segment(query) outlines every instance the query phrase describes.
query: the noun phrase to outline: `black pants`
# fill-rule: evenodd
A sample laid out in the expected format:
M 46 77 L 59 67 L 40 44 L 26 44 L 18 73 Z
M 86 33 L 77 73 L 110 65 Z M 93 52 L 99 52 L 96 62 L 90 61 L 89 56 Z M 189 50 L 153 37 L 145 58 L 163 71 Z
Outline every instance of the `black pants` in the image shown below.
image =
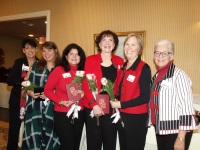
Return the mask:
M 113 119 L 110 119 L 112 113 L 104 115 L 100 117 L 99 118 L 99 126 L 97 126 L 97 122 L 96 117 L 91 118 L 89 115 L 92 110 L 90 109 L 85 108 L 86 127 L 87 143 L 87 150 L 101 150 L 102 146 L 102 142 L 103 144 L 103 150 L 115 150 L 116 148 L 116 144 L 117 128 L 116 124 L 112 123 Z
M 61 145 L 60 149 L 63 150 L 79 150 L 80 143 L 81 139 L 84 122 L 84 111 L 79 111 L 78 114 L 78 120 L 76 117 L 73 121 L 72 117 L 73 113 L 69 118 L 65 115 L 68 113 L 64 112 L 54 112 L 55 129 L 60 141 Z
M 124 127 L 118 127 L 119 139 L 120 146 L 120 150 L 144 150 L 146 140 L 147 130 L 147 121 L 148 115 L 146 114 L 132 114 L 120 113 L 121 115 L 122 120 L 124 124 Z
M 10 103 L 9 108 L 9 128 L 8 137 L 7 150 L 18 150 L 18 141 L 19 133 L 21 122 L 20 117 L 19 119 L 20 111 L 20 107 L 16 102 L 16 105 L 11 105 Z
M 157 144 L 158 150 L 172 150 L 174 149 L 174 145 L 178 134 L 171 134 L 167 135 L 156 135 Z M 185 150 L 188 150 L 192 136 L 193 132 L 188 132 L 187 134 L 186 132 L 185 143 Z

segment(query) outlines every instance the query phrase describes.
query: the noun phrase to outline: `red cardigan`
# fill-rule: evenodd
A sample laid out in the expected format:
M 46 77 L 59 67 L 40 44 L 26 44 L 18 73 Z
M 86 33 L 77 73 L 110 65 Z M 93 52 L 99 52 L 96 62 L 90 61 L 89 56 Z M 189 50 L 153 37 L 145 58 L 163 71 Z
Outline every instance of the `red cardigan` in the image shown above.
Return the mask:
M 101 64 L 102 62 L 101 53 L 97 53 L 99 54 L 89 56 L 86 58 L 85 69 L 85 74 L 95 74 L 97 82 L 98 94 L 100 90 L 102 85 L 101 84 L 102 75 Z M 85 80 L 84 79 L 82 87 L 83 85 L 84 95 L 84 107 L 86 107 L 92 109 L 96 104 L 97 106 L 97 102 L 95 100 L 93 103 L 89 104 L 94 98 L 90 89 L 89 90 L 88 82 Z M 116 68 L 118 73 L 122 66 L 124 62 L 122 58 L 118 56 L 112 54 L 112 56 L 111 60 L 114 65 Z
M 119 90 L 120 86 L 119 87 L 120 83 L 122 84 L 121 88 L 120 97 L 121 105 L 126 102 L 133 100 L 139 97 L 141 93 L 140 88 L 140 78 L 142 70 L 142 69 L 145 64 L 143 61 L 139 61 L 139 58 L 137 61 L 138 63 L 136 68 L 134 69 L 129 69 L 124 72 L 124 70 L 120 70 L 116 81 L 116 85 L 114 89 L 115 94 L 118 95 Z M 121 112 L 132 114 L 140 114 L 147 113 L 148 111 L 148 104 L 146 101 L 146 103 L 136 106 L 129 107 L 123 108 L 123 107 L 120 109 L 120 113 Z M 150 85 L 150 79 L 149 81 L 149 85 L 147 82 L 147 86 Z
M 66 87 L 67 84 L 71 84 L 71 83 L 75 76 L 76 70 L 77 72 L 77 67 L 73 66 L 70 66 L 71 70 L 67 72 L 65 72 L 64 68 L 60 66 L 59 66 L 55 68 L 49 76 L 44 89 L 44 94 L 51 100 L 55 103 L 55 105 L 54 110 L 60 112 L 68 112 L 71 107 L 60 107 L 59 103 L 61 99 L 66 100 L 68 100 L 67 92 Z M 78 104 L 78 105 L 82 107 L 81 109 L 83 109 L 83 100 L 81 99 Z M 64 73 L 67 76 L 63 76 Z

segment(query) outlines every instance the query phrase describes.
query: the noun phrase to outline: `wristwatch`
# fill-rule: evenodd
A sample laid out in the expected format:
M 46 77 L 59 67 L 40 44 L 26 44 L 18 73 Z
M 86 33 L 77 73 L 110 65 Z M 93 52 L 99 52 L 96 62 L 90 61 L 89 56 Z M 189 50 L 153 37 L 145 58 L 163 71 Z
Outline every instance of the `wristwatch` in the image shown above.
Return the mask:
M 185 138 L 179 137 L 176 138 L 181 141 L 181 142 L 185 140 L 183 139 Z

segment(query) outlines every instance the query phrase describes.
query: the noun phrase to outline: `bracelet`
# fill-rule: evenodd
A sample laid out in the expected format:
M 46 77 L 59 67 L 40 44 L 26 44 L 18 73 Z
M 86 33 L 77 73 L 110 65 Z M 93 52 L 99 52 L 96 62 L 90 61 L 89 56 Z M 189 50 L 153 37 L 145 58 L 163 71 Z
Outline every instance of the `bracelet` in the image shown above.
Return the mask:
M 185 140 L 185 139 L 181 137 L 178 137 L 176 138 L 182 142 Z
M 91 100 L 88 104 L 90 105 L 95 102 L 95 100 Z

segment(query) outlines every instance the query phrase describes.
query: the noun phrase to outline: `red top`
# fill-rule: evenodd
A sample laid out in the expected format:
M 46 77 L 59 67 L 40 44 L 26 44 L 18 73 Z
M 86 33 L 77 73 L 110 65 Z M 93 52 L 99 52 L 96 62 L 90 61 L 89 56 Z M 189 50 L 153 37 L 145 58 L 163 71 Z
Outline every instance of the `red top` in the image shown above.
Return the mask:
M 116 96 L 118 92 L 118 90 L 120 83 L 122 84 L 121 89 L 120 98 L 121 104 L 130 100 L 134 100 L 135 98 L 139 97 L 141 93 L 140 88 L 140 82 L 139 82 L 142 70 L 142 69 L 145 64 L 143 61 L 140 61 L 138 64 L 138 65 L 135 70 L 131 69 L 126 70 L 125 72 L 122 70 L 121 69 L 118 78 L 117 76 L 116 86 L 114 89 Z M 132 114 L 140 114 L 147 113 L 148 111 L 148 103 L 146 103 L 136 106 L 129 107 L 123 108 L 120 109 L 120 113 L 121 112 Z M 150 81 L 149 84 L 150 86 Z
M 54 110 L 60 112 L 68 112 L 71 107 L 60 107 L 59 103 L 61 99 L 62 100 L 68 100 L 67 92 L 66 87 L 67 84 L 71 84 L 71 83 L 75 76 L 76 70 L 77 72 L 77 67 L 75 66 L 70 66 L 71 70 L 67 72 L 65 72 L 64 68 L 61 66 L 59 66 L 55 68 L 49 76 L 44 89 L 44 94 L 51 100 L 55 103 L 55 105 Z M 78 105 L 82 107 L 81 109 L 83 109 L 83 99 L 81 99 L 78 104 Z
M 86 58 L 85 69 L 85 75 L 88 74 L 95 74 L 97 83 L 98 92 L 98 94 L 100 90 L 102 85 L 101 84 L 102 75 L 101 64 L 102 62 L 101 53 L 99 53 L 95 55 L 92 55 Z M 83 82 L 84 97 L 84 106 L 91 109 L 96 105 L 97 105 L 97 103 L 96 101 L 92 101 L 95 99 L 92 94 L 91 90 L 89 88 L 88 83 L 85 79 Z M 122 58 L 118 56 L 112 54 L 112 56 L 111 60 L 114 65 L 116 68 L 118 73 L 124 62 Z

